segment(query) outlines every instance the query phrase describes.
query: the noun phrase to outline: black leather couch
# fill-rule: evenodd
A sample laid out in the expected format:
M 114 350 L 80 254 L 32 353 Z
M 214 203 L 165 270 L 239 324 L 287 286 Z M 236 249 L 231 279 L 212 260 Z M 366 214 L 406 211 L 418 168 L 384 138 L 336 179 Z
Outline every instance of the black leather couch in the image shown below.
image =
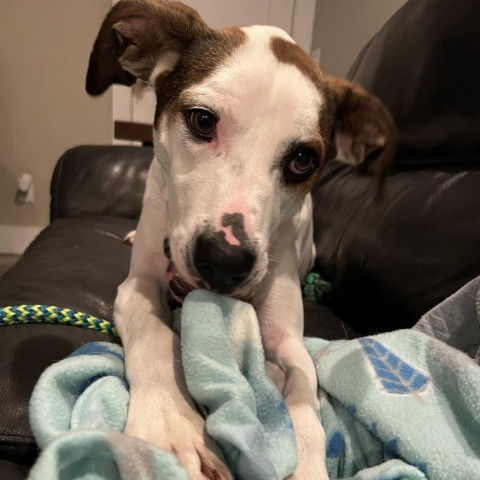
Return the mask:
M 334 283 L 334 292 L 328 307 L 305 302 L 306 334 L 332 339 L 346 338 L 412 326 L 422 314 L 480 273 L 480 95 L 475 91 L 480 82 L 480 46 L 475 19 L 480 10 L 473 0 L 410 0 L 366 46 L 348 76 L 382 98 L 394 114 L 399 129 L 399 150 L 393 169 L 386 182 L 383 199 L 375 201 L 373 179 L 334 162 L 327 166 L 313 193 L 317 268 Z M 122 242 L 124 235 L 136 226 L 147 168 L 152 156 L 150 148 L 80 146 L 65 153 L 56 166 L 51 185 L 51 224 L 39 235 L 16 265 L 0 279 L 0 305 L 43 304 L 70 307 L 111 321 L 116 287 L 127 276 L 130 248 Z M 51 325 L 0 326 L 0 479 L 7 480 L 24 479 L 38 452 L 28 426 L 27 410 L 30 393 L 41 372 L 50 364 L 61 359 L 87 341 L 117 341 L 113 337 L 75 327 Z
M 413 325 L 422 314 L 480 273 L 480 93 L 480 40 L 476 19 L 480 14 L 480 4 L 472 0 L 409 0 L 363 49 L 347 76 L 382 99 L 394 116 L 398 137 L 397 155 L 381 202 L 375 202 L 369 179 L 357 177 L 348 167 L 331 163 L 315 190 L 315 224 L 318 263 L 328 270 L 335 280 L 335 312 L 365 334 Z

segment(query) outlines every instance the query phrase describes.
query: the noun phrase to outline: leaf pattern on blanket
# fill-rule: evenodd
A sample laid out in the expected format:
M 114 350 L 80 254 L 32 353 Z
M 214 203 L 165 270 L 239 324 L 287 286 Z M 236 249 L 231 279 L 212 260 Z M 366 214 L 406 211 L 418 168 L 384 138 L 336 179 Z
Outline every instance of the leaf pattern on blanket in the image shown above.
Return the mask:
M 344 439 L 342 435 L 339 431 L 335 431 L 329 438 L 328 441 L 327 448 L 326 452 L 327 458 L 340 458 L 344 452 L 345 448 L 345 443 Z
M 410 365 L 379 342 L 371 338 L 367 337 L 358 340 L 369 360 L 384 390 L 389 393 L 398 394 L 407 394 L 418 393 L 424 391 L 430 382 L 430 378 Z

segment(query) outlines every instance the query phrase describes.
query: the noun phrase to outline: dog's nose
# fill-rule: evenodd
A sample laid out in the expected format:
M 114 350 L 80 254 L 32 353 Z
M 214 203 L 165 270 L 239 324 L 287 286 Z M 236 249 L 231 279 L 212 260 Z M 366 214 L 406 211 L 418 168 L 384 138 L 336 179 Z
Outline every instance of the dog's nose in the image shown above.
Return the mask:
M 194 265 L 201 278 L 213 289 L 220 293 L 228 294 L 248 277 L 252 269 L 256 259 L 256 255 L 252 249 L 242 246 L 232 245 L 225 241 L 224 237 L 208 234 L 197 236 L 194 253 Z

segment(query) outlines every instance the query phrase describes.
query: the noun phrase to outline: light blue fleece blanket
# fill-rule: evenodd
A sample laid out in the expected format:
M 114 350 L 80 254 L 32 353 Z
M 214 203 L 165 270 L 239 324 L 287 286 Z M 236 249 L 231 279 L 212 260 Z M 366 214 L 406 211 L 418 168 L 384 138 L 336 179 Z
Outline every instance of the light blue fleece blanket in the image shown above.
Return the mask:
M 327 437 L 327 466 L 330 479 L 378 480 L 474 480 L 480 478 L 480 367 L 465 355 L 420 332 L 404 330 L 356 340 L 331 342 L 309 338 L 305 341 L 317 367 L 321 418 Z M 281 397 L 265 373 L 263 352 L 255 314 L 250 305 L 203 291 L 195 291 L 188 295 L 183 307 L 181 327 L 183 364 L 189 390 L 197 402 L 207 406 L 207 431 L 221 446 L 234 477 L 247 480 L 285 479 L 295 468 L 296 450 L 291 422 Z M 188 475 L 172 454 L 121 433 L 125 425 L 129 395 L 124 373 L 124 359 L 121 347 L 107 343 L 92 343 L 84 346 L 68 358 L 52 366 L 44 372 L 35 388 L 30 405 L 31 426 L 42 452 L 29 477 L 33 480 L 187 479 Z

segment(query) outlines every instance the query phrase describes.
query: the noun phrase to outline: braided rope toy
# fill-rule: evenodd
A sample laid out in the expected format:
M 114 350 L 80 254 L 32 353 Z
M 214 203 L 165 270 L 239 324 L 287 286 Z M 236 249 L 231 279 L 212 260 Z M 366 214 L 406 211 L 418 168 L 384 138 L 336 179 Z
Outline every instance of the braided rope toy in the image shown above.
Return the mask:
M 113 324 L 105 320 L 71 309 L 54 306 L 36 305 L 20 305 L 0 308 L 0 326 L 37 323 L 45 323 L 76 326 L 115 336 L 118 336 L 117 330 Z M 304 297 L 309 301 L 322 303 L 330 297 L 332 290 L 332 284 L 326 281 L 317 273 L 312 272 L 307 275 L 302 285 Z
M 44 323 L 70 325 L 84 328 L 111 335 L 118 336 L 117 330 L 113 324 L 107 321 L 75 310 L 53 306 L 37 305 L 21 305 L 17 306 L 8 306 L 0 309 L 0 326 L 36 323 Z

